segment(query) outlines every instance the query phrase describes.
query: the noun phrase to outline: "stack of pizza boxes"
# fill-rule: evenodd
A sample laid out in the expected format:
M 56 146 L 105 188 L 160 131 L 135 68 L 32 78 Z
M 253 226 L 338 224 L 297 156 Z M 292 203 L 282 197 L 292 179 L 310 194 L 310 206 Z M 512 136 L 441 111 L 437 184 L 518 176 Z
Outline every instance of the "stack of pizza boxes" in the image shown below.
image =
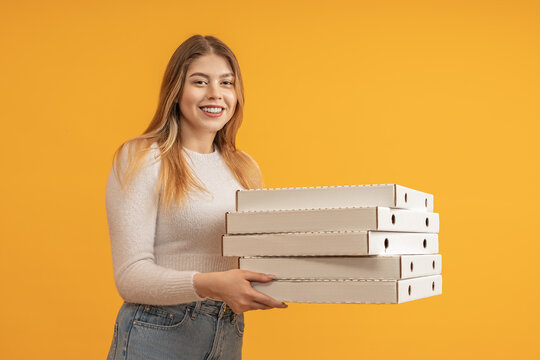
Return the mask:
M 268 283 L 251 283 L 255 289 L 283 302 L 326 303 L 400 303 L 442 294 L 441 256 L 438 252 L 439 215 L 433 212 L 433 195 L 394 184 L 370 185 L 238 190 L 236 194 L 236 211 L 226 213 L 226 233 L 222 238 L 223 256 L 239 256 L 239 268 L 257 272 L 273 274 L 278 278 Z

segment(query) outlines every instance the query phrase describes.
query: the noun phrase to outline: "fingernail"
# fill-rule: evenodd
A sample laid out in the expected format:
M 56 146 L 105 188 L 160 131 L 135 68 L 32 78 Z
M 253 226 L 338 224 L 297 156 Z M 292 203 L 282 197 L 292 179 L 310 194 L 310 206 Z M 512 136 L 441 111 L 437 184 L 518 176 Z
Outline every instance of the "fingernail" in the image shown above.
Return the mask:
M 271 279 L 275 279 L 276 277 L 276 275 L 271 274 L 267 274 L 267 277 L 268 275 Z
M 288 305 L 282 302 L 282 307 L 284 308 L 288 307 Z

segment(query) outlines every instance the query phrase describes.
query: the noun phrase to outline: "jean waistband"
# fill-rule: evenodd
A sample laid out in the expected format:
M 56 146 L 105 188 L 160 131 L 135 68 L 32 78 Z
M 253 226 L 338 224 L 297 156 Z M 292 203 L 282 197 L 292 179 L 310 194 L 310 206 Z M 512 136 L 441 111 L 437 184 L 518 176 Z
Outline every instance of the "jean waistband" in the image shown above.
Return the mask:
M 231 309 L 224 301 L 207 298 L 205 300 L 174 305 L 161 306 L 124 303 L 124 306 L 134 312 L 139 311 L 136 309 L 142 309 L 148 312 L 157 311 L 155 312 L 163 311 L 167 311 L 173 314 L 178 313 L 188 310 L 195 316 L 199 313 L 204 313 L 216 317 L 221 313 L 221 317 L 230 316 L 233 318 L 242 317 L 243 314 L 235 314 Z
M 215 316 L 217 316 L 222 310 L 224 316 L 233 314 L 233 312 L 227 304 L 223 301 L 208 298 L 202 301 L 194 302 L 187 304 L 188 306 L 192 308 L 194 312 L 200 312 Z

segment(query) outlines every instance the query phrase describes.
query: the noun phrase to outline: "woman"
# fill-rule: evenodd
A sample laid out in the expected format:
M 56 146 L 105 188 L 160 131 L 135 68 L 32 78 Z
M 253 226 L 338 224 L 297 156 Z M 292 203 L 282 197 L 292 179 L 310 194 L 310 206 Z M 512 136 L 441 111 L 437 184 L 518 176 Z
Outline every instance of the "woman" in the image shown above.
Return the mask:
M 235 138 L 242 120 L 244 102 L 242 79 L 236 57 L 226 45 L 215 37 L 196 35 L 183 42 L 172 55 L 164 75 L 157 110 L 149 126 L 143 134 L 122 144 L 115 154 L 106 189 L 106 205 L 112 252 L 115 281 L 120 295 L 125 301 L 118 314 L 108 359 L 240 359 L 244 325 L 243 312 L 258 309 L 285 308 L 285 304 L 253 289 L 249 281 L 267 282 L 272 280 L 272 275 L 238 270 L 238 257 L 221 257 L 221 236 L 225 231 L 224 220 L 226 211 L 234 211 L 235 190 L 262 187 L 262 178 L 258 165 L 250 156 L 236 149 Z

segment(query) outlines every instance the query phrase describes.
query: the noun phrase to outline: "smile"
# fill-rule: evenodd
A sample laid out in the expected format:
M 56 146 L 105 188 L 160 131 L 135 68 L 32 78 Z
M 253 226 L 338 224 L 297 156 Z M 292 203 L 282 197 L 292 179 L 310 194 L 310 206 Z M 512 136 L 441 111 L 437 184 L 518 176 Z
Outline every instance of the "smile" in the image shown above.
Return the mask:
M 212 117 L 220 117 L 224 109 L 219 107 L 202 107 L 200 108 L 205 114 L 206 115 Z
M 224 110 L 222 108 L 216 107 L 202 107 L 201 110 L 203 110 L 205 112 L 212 113 L 217 114 L 215 113 L 220 113 Z

